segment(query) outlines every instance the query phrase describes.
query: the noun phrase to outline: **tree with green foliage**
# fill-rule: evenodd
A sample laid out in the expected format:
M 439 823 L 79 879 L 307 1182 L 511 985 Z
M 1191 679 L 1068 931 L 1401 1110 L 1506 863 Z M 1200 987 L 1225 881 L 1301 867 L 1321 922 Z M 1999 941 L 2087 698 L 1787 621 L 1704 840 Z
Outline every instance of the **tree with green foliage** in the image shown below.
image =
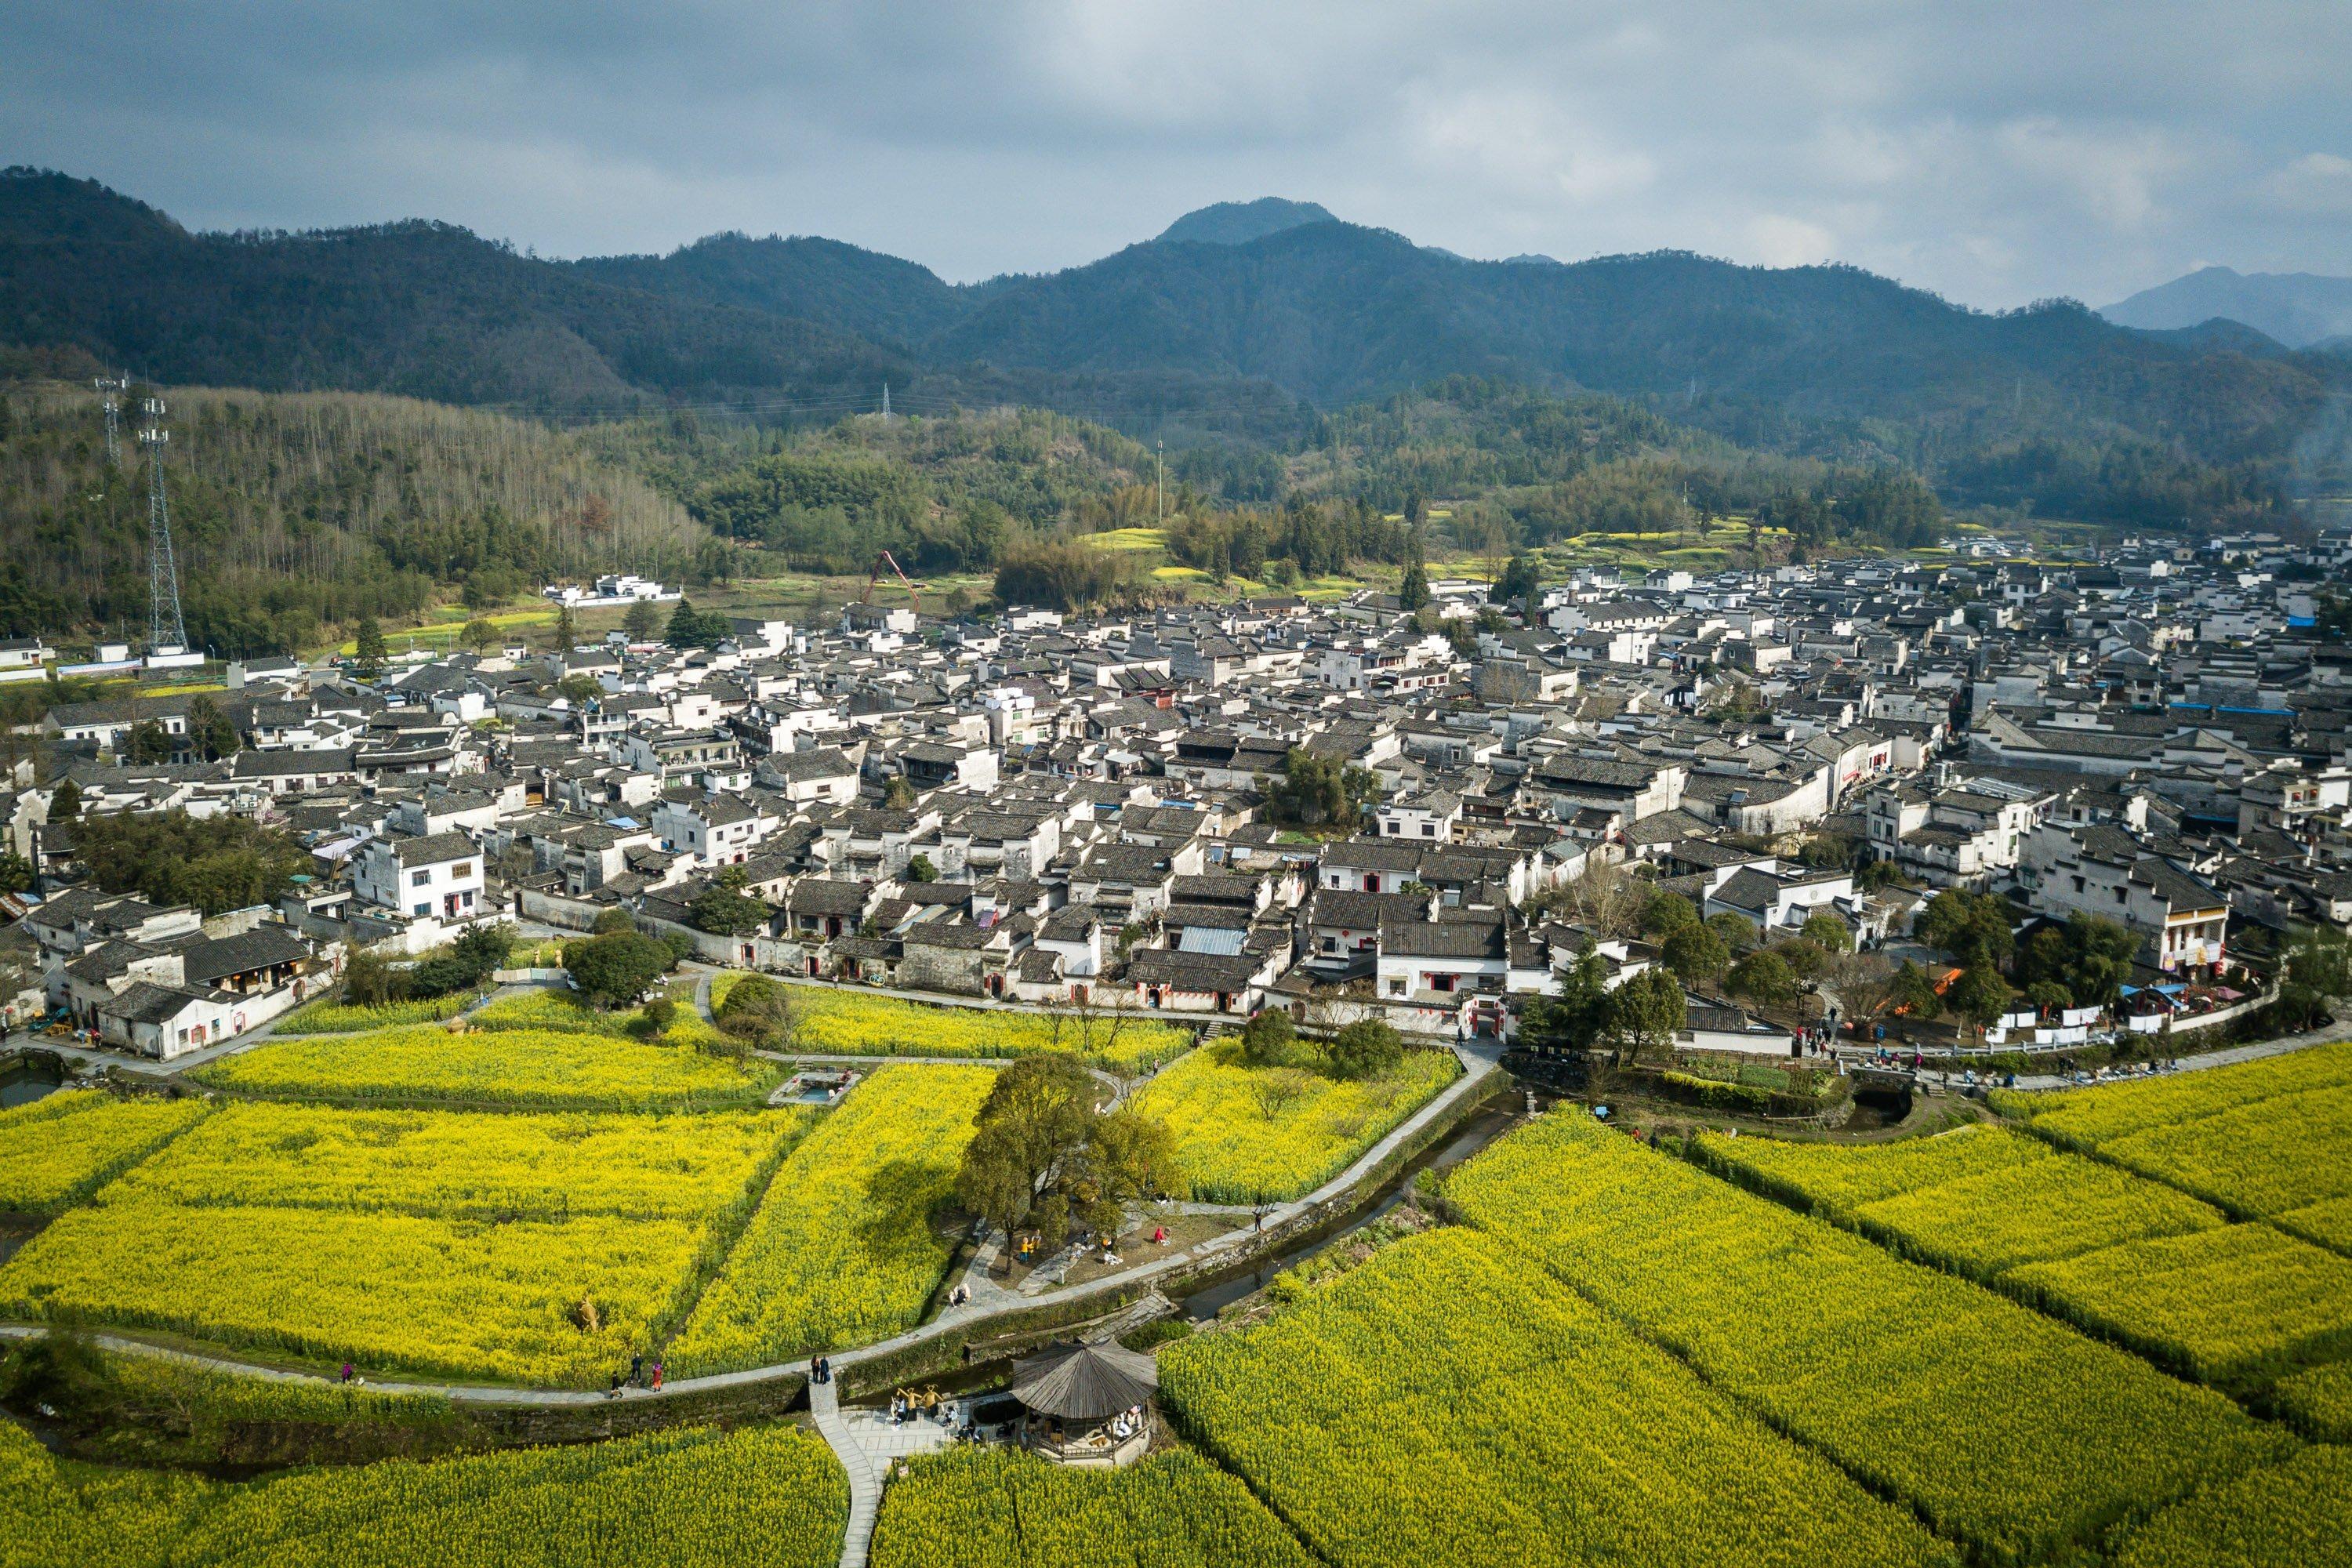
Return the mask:
M 672 967 L 675 960 L 668 943 L 631 930 L 567 942 L 562 950 L 563 965 L 583 995 L 601 1008 L 637 997 Z
M 624 615 L 623 630 L 630 644 L 645 644 L 657 639 L 665 629 L 656 604 L 650 599 L 637 599 L 633 602 Z
M 550 637 L 550 650 L 559 655 L 568 655 L 577 647 L 580 637 L 576 616 L 571 605 L 559 600 Z
M 1981 1031 L 2010 1010 L 2016 994 L 2007 981 L 1990 964 L 1976 964 L 1965 970 L 1951 982 L 1944 993 L 1944 1002 L 1954 1013 Z
M 681 598 L 669 618 L 665 637 L 667 646 L 678 649 L 709 649 L 716 647 L 733 634 L 732 622 L 726 615 L 716 611 L 705 613 L 696 611 L 688 599 Z
M 748 935 L 764 929 L 772 912 L 768 904 L 741 891 L 743 879 L 740 868 L 730 868 L 732 878 L 723 873 L 711 880 L 688 902 L 687 924 L 709 934 L 738 936 Z
M 1729 953 L 1736 955 L 1750 951 L 1759 945 L 1761 940 L 1756 923 L 1744 916 L 1730 910 L 1722 910 L 1706 917 L 1704 923 L 1722 938 Z
M 1640 924 L 1643 934 L 1654 939 L 1666 938 L 1684 929 L 1698 924 L 1700 918 L 1696 906 L 1685 896 L 1662 889 L 1652 889 L 1642 908 Z
M 1407 565 L 1401 582 L 1397 596 L 1400 608 L 1409 614 L 1418 610 L 1430 604 L 1432 596 L 1426 569 L 1420 561 L 1416 560 Z
M 738 977 L 714 1013 L 720 1030 L 758 1048 L 782 1051 L 793 1048 L 802 1012 L 795 988 L 765 976 L 753 974 Z
M 2029 983 L 2021 988 L 2021 994 L 2039 1012 L 2046 1015 L 2063 1012 L 2076 1005 L 2072 990 L 2062 983 L 2051 980 L 2039 980 Z
M 940 872 L 927 854 L 918 853 L 909 858 L 907 871 L 908 881 L 918 885 L 932 883 L 940 879 Z
M 564 677 L 557 685 L 557 693 L 576 709 L 583 708 L 604 696 L 603 685 L 597 678 L 584 673 L 574 673 Z
M 2113 1006 L 2120 998 L 2122 986 L 2130 977 L 2133 963 L 2142 944 L 2140 937 L 2125 925 L 2106 917 L 2075 912 L 2061 925 L 2043 925 L 2015 952 L 2014 976 L 2030 992 L 2038 983 L 2061 984 L 2075 998 L 2075 1005 Z
M 1490 600 L 1497 604 L 1511 605 L 1523 603 L 1528 605 L 1531 613 L 1541 594 L 1540 574 L 1534 559 L 1524 553 L 1515 553 L 1510 558 L 1490 591 Z
M 81 791 L 75 780 L 68 776 L 61 779 L 53 792 L 47 816 L 48 820 L 61 822 L 72 821 L 79 817 L 81 807 Z
M 1669 971 L 1650 967 L 1611 992 L 1604 1037 L 1614 1048 L 1634 1059 L 1662 1059 L 1671 1056 L 1677 1035 L 1688 1020 L 1684 987 Z
M 2283 1026 L 2291 1029 L 2308 1028 L 2329 1011 L 2333 999 L 2352 998 L 2352 938 L 2334 927 L 2312 926 L 2295 930 L 2285 952 L 2276 1007 Z
M 363 679 L 373 679 L 381 677 L 389 664 L 390 651 L 380 624 L 373 615 L 366 615 L 359 620 L 356 633 L 354 672 Z
M 1244 1067 L 1261 1069 L 1295 1066 L 1302 1051 L 1289 1012 L 1279 1006 L 1267 1006 L 1252 1016 L 1241 1033 L 1240 1060 Z
M 494 624 L 486 618 L 477 616 L 468 620 L 459 632 L 459 641 L 478 656 L 500 644 L 502 636 Z
M 1002 1071 L 973 1120 L 975 1130 L 957 1175 L 956 1194 L 962 1208 L 1010 1237 L 1017 1228 L 1036 1228 L 1049 1249 L 1060 1247 L 1073 1226 L 1116 1235 L 1129 1203 L 1183 1189 L 1183 1176 L 1174 1141 L 1163 1124 L 1127 1105 L 1106 1110 L 1104 1091 L 1083 1064 L 1066 1054 L 1049 1053 L 1022 1058 Z
M 1852 930 L 1838 916 L 1826 910 L 1817 910 L 1807 917 L 1801 930 L 1802 938 L 1826 952 L 1840 953 L 1853 952 L 1854 944 Z
M 199 694 L 191 700 L 185 717 L 185 740 L 191 754 L 201 761 L 217 761 L 235 755 L 240 748 L 239 733 L 210 694 Z
M 30 861 L 13 850 L 0 851 L 0 894 L 15 894 L 31 889 L 37 875 Z
M 1284 775 L 1274 781 L 1262 776 L 1255 782 L 1276 822 L 1310 826 L 1356 824 L 1378 791 L 1378 777 L 1369 770 L 1303 747 L 1294 747 L 1286 753 Z
M 1729 948 L 1717 930 L 1707 923 L 1693 923 L 1674 932 L 1664 942 L 1662 951 L 1664 963 L 1683 983 L 1692 985 L 1708 985 L 1723 975 L 1731 961 Z
M 1958 888 L 1938 892 L 1918 917 L 1915 933 L 1927 945 L 1951 953 L 1956 963 L 1967 968 L 1996 967 L 2008 959 L 2012 950 L 2013 935 L 2006 902 L 1994 895 L 1972 893 Z
M 158 720 L 143 720 L 131 724 L 124 749 L 125 758 L 130 763 L 142 765 L 162 763 L 170 761 L 175 749 L 173 738 Z
M 903 773 L 892 776 L 885 784 L 882 799 L 884 808 L 895 811 L 911 811 L 917 803 L 917 795 L 910 782 Z
M 617 907 L 602 910 L 593 920 L 590 929 L 592 934 L 598 935 L 632 931 L 636 929 L 634 918 L 628 910 Z
M 410 970 L 407 995 L 432 997 L 484 985 L 503 964 L 519 935 L 511 924 L 502 922 L 474 925 L 457 938 L 448 952 L 429 957 Z
M 1392 1071 L 1402 1062 L 1404 1047 L 1396 1028 L 1378 1019 L 1360 1019 L 1340 1028 L 1326 1048 L 1325 1055 L 1328 1073 L 1337 1079 L 1350 1080 L 1374 1078 Z
M 96 886 L 107 892 L 136 892 L 154 904 L 190 904 L 207 915 L 272 902 L 313 864 L 308 851 L 287 833 L 228 814 L 198 818 L 175 809 L 162 813 L 85 816 L 79 830 L 78 855 Z
M 1731 966 L 1725 981 L 1731 993 L 1762 1006 L 1781 1006 L 1794 1000 L 1797 992 L 1796 975 L 1783 956 L 1778 951 L 1767 950 L 1753 952 Z
M 1927 973 L 1912 961 L 1905 960 L 1892 978 L 1889 986 L 1889 1006 L 1922 1022 L 1933 1020 L 1943 1012 L 1944 1000 Z
M 1598 953 L 1588 951 L 1561 977 L 1559 995 L 1540 995 L 1528 999 L 1520 1022 L 1519 1039 L 1528 1048 L 1544 1052 L 1580 1052 L 1591 1049 L 1609 1026 L 1611 997 L 1606 986 L 1606 967 Z

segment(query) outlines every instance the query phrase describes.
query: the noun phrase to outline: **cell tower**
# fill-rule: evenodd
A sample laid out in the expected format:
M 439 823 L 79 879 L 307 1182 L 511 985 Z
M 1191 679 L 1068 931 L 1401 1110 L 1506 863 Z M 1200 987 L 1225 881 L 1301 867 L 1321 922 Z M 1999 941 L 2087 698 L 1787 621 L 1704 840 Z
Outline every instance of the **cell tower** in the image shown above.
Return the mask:
M 162 399 L 145 399 L 139 439 L 150 454 L 150 653 L 182 652 L 187 645 L 177 582 L 176 564 L 170 530 L 163 460 L 169 433 L 161 423 L 167 410 Z
M 120 429 L 121 396 L 128 391 L 129 382 L 126 376 L 95 378 L 94 384 L 100 398 L 104 419 L 107 462 L 110 468 L 119 468 L 121 463 Z

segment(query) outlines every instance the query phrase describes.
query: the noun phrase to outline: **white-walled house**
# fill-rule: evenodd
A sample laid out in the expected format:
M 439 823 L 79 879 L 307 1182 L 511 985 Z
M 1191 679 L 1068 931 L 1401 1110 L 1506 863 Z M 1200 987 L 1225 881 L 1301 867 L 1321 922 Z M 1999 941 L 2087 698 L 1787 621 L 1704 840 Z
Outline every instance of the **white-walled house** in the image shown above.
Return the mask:
M 462 921 L 483 911 L 484 857 L 472 839 L 463 833 L 446 832 L 421 837 L 395 837 L 369 840 L 353 852 L 352 863 L 353 890 L 363 902 L 414 917 Z

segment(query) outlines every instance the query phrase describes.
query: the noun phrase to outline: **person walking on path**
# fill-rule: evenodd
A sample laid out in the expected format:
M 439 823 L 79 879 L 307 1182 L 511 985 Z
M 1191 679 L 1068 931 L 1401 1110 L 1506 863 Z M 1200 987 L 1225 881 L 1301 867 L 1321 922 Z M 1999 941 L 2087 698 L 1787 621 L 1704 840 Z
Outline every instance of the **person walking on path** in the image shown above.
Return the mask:
M 616 1370 L 612 1376 L 606 1397 L 611 1400 L 620 1397 L 625 1379 L 624 1374 Z
M 353 1364 L 351 1361 L 347 1360 L 341 1363 L 341 1382 L 345 1385 L 351 1384 L 354 1379 L 355 1370 Z
M 656 1361 L 652 1369 L 651 1389 L 656 1393 L 661 1392 L 664 1377 L 664 1364 Z
M 641 1386 L 644 1363 L 644 1358 L 641 1352 L 632 1354 L 628 1376 L 629 1384 L 633 1386 Z

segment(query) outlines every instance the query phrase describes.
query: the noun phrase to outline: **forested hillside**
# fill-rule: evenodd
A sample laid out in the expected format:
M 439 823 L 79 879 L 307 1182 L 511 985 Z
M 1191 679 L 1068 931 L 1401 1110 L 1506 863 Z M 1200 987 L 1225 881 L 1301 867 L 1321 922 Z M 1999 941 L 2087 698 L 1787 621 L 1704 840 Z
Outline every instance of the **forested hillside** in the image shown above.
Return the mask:
M 709 533 L 643 477 L 600 457 L 581 438 L 522 419 L 380 395 L 170 390 L 166 482 L 191 640 L 224 655 L 288 651 L 316 644 L 326 626 L 415 613 L 446 584 L 487 605 L 530 594 L 551 575 L 625 568 L 674 577 L 715 570 Z M 143 630 L 147 610 L 148 471 L 125 426 L 122 468 L 107 464 L 100 412 L 87 389 L 17 384 L 0 390 L 0 631 Z
M 952 287 L 918 265 L 828 240 L 717 236 L 667 255 L 551 263 L 430 222 L 302 235 L 190 235 L 160 213 L 89 183 L 20 169 L 0 179 L 0 350 L 121 365 L 175 382 L 394 391 L 457 402 L 606 413 L 695 404 L 819 422 L 875 405 L 887 381 L 906 410 L 1035 405 L 1167 438 L 1202 482 L 1272 500 L 1274 471 L 1259 456 L 1295 447 L 1326 412 L 1464 374 L 1560 393 L 1605 392 L 1752 448 L 1861 467 L 1907 464 L 1958 499 L 1990 499 L 2147 522 L 2174 522 L 2273 482 L 2352 374 L 2347 356 L 2266 349 L 2230 334 L 2155 335 L 2120 328 L 2070 302 L 1985 315 L 1850 268 L 1751 268 L 1676 252 L 1544 265 L 1470 262 L 1339 220 L 1297 223 L 1268 232 L 1214 209 L 1152 241 L 1066 271 Z M 1241 243 L 1192 243 L 1192 234 L 1253 237 Z

